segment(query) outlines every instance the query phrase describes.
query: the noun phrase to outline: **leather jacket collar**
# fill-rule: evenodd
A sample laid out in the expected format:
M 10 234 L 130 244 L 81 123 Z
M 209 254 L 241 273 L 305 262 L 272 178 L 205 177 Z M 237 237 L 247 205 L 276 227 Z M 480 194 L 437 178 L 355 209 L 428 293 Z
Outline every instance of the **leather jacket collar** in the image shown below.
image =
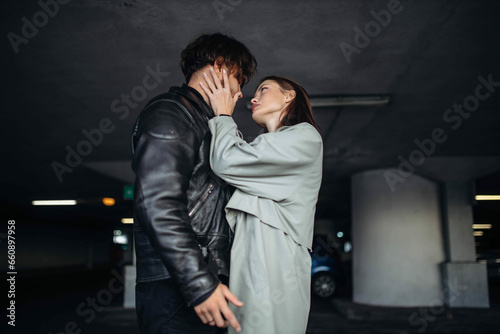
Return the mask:
M 199 105 L 201 109 L 198 109 L 203 115 L 209 119 L 213 118 L 215 115 L 213 111 L 203 98 L 201 94 L 195 89 L 185 84 L 180 87 L 175 86 L 170 88 L 169 92 L 173 92 L 182 95 L 193 103 Z

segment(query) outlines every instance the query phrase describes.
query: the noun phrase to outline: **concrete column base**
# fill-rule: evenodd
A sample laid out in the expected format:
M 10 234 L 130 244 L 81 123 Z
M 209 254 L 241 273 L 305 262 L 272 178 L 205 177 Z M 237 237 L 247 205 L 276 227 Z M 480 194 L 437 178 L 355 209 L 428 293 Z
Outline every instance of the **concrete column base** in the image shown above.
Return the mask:
M 451 308 L 489 308 L 488 284 L 486 264 L 473 262 L 448 262 L 442 264 L 442 268 L 444 281 L 442 296 L 444 303 Z
M 124 308 L 135 308 L 135 290 L 136 270 L 136 266 L 132 265 L 124 266 L 124 300 L 123 304 Z

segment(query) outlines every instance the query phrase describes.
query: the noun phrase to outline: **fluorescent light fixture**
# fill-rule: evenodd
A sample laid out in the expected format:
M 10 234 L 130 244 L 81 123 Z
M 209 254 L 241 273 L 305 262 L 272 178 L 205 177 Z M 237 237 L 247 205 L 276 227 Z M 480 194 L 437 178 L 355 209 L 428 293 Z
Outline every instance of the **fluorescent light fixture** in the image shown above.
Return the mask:
M 384 106 L 388 105 L 390 101 L 390 97 L 387 95 L 354 95 L 350 96 L 342 95 L 333 95 L 329 96 L 310 96 L 310 103 L 313 108 L 331 107 L 352 106 Z M 252 109 L 252 105 L 250 101 L 247 101 L 246 108 L 250 110 Z
M 472 225 L 473 229 L 490 229 L 492 228 L 492 224 L 474 224 Z
M 473 234 L 473 236 L 483 236 L 484 232 L 482 231 L 474 231 Z
M 78 201 L 74 200 L 34 200 L 36 201 L 32 201 L 32 205 L 37 206 L 52 206 L 71 205 L 76 205 Z
M 124 224 L 133 224 L 134 222 L 133 218 L 122 218 L 121 222 Z
M 318 107 L 327 107 L 350 106 L 383 106 L 387 105 L 390 101 L 389 96 L 381 95 L 364 95 L 362 96 L 342 96 L 310 97 L 310 103 L 313 108 Z
M 500 200 L 500 195 L 477 195 L 476 194 L 475 199 L 479 201 L 480 200 Z

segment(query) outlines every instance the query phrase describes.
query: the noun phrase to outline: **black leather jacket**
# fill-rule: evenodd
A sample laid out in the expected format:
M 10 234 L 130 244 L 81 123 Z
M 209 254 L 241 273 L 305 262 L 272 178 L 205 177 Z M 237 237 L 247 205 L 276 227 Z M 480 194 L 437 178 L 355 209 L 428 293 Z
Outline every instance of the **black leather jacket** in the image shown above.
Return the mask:
M 218 275 L 229 276 L 229 253 L 232 236 L 225 218 L 224 209 L 231 194 L 231 188 L 212 172 L 209 165 L 209 155 L 211 135 L 207 122 L 214 116 L 213 112 L 196 90 L 183 84 L 183 87 L 172 87 L 169 92 L 158 96 L 151 100 L 138 117 L 131 137 L 133 158 L 132 167 L 136 175 L 134 203 L 134 230 L 137 270 L 137 283 L 171 278 L 175 279 L 189 306 L 195 305 L 206 299 L 215 289 L 219 282 Z

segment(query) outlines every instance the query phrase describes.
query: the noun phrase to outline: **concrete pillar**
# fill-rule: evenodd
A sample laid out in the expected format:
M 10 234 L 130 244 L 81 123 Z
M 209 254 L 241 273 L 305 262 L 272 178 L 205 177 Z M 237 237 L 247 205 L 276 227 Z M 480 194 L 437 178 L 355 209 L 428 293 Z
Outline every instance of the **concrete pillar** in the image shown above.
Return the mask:
M 135 241 L 132 241 L 132 245 L 133 263 L 132 265 L 128 265 L 124 267 L 124 308 L 135 308 L 135 291 L 136 269 Z M 133 240 L 135 238 L 130 238 Z
M 135 289 L 136 269 L 136 265 L 128 265 L 124 267 L 124 305 L 122 305 L 126 308 L 135 308 Z
M 390 187 L 387 178 L 390 173 L 397 176 L 397 171 L 389 169 L 363 172 L 352 176 L 352 228 L 353 250 L 353 302 L 372 305 L 398 307 L 436 306 L 443 305 L 442 294 L 442 281 L 440 265 L 445 259 L 441 221 L 439 186 L 434 182 L 414 174 L 407 177 L 395 187 Z
M 470 182 L 448 182 L 443 185 L 442 198 L 444 234 L 446 257 L 446 261 L 442 265 L 443 275 L 445 282 L 445 288 L 449 285 L 449 292 L 444 299 L 445 303 L 451 307 L 489 307 L 488 289 L 486 264 L 476 262 L 476 256 L 472 225 L 473 224 L 472 203 L 474 192 Z

